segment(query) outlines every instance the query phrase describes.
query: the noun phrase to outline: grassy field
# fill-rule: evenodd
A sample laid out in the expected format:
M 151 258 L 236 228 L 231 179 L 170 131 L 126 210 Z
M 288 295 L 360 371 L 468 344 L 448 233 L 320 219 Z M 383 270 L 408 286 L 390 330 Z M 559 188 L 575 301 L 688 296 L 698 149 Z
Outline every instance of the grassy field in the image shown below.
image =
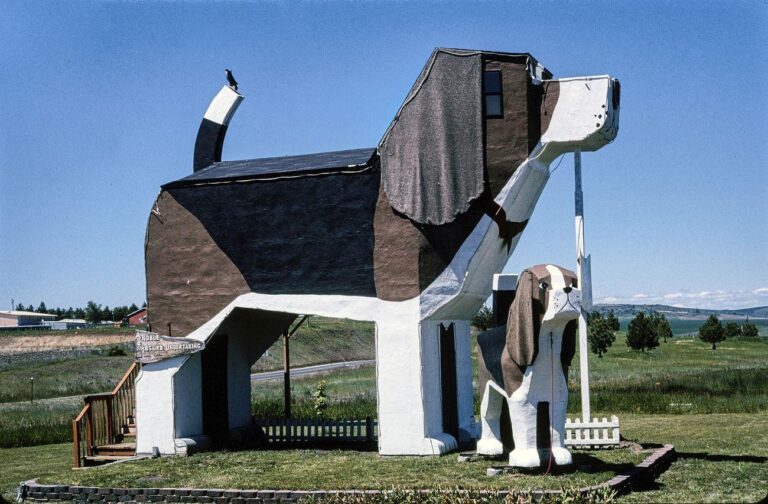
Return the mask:
M 768 382 L 765 378 L 768 371 L 768 338 L 741 338 L 722 342 L 714 352 L 709 345 L 697 339 L 674 339 L 651 352 L 637 352 L 626 347 L 623 333 L 618 333 L 616 342 L 604 358 L 590 354 L 590 381 L 592 410 L 597 413 L 624 412 L 647 413 L 700 413 L 755 412 L 768 410 Z M 569 374 L 569 411 L 580 412 L 578 354 Z
M 611 350 L 602 359 L 590 354 L 591 403 L 593 415 L 607 415 L 618 413 L 665 413 L 670 414 L 752 412 L 768 411 L 768 340 L 764 338 L 750 339 L 743 338 L 724 342 L 713 352 L 706 343 L 696 340 L 673 340 L 650 352 L 633 351 L 624 345 L 624 337 L 621 333 Z M 327 395 L 330 401 L 328 416 L 337 418 L 375 416 L 375 370 L 370 367 L 351 371 L 335 371 L 319 376 L 299 377 L 292 380 L 292 413 L 298 417 L 313 416 L 313 392 L 320 379 L 327 381 Z M 283 415 L 283 380 L 252 383 L 253 410 L 256 416 Z M 569 373 L 569 413 L 580 414 L 578 352 Z M 479 413 L 480 392 L 475 379 L 475 413 Z
M 52 398 L 101 392 L 111 390 L 133 361 L 133 356 L 110 356 L 100 355 L 42 363 L 37 363 L 0 371 L 0 403 L 30 400 L 30 378 L 34 378 L 34 399 Z
M 375 358 L 375 323 L 316 317 L 310 317 L 296 332 L 291 338 L 290 345 L 290 355 L 291 366 L 298 367 L 313 364 L 342 361 L 371 359 Z M 252 372 L 268 371 L 282 368 L 282 339 L 280 338 L 270 348 L 252 367 Z

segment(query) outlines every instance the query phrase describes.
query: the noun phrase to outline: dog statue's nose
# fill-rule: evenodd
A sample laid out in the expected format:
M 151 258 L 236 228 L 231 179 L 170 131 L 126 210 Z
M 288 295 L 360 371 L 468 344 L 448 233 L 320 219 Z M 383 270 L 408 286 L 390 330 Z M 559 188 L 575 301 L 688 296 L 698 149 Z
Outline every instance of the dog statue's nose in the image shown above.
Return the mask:
M 564 287 L 564 289 L 563 289 L 566 294 L 570 293 L 572 289 L 572 287 L 568 286 L 569 287 Z

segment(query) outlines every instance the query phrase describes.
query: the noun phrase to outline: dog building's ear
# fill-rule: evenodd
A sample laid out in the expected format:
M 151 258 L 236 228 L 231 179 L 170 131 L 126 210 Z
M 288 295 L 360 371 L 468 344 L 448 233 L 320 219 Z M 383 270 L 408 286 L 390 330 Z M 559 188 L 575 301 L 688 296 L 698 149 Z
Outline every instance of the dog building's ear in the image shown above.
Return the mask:
M 520 276 L 514 301 L 510 307 L 507 325 L 506 343 L 508 352 L 513 361 L 522 368 L 530 365 L 534 362 L 538 349 L 538 333 L 540 326 L 540 301 L 538 297 L 538 291 L 537 279 L 530 271 L 526 270 Z
M 436 48 L 379 144 L 383 187 L 392 208 L 419 224 L 446 224 L 468 210 L 472 201 L 481 196 L 484 190 L 484 163 L 482 89 L 483 62 L 481 52 Z

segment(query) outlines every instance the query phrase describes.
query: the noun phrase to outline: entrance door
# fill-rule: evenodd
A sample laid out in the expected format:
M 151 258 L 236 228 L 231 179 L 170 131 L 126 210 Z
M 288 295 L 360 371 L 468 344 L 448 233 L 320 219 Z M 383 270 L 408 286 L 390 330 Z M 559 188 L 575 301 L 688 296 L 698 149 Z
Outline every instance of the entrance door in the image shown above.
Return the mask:
M 446 328 L 443 324 L 440 324 L 440 342 L 441 376 L 442 413 L 443 423 L 443 431 L 453 436 L 458 440 L 459 429 L 457 395 L 457 377 L 454 326 L 452 323 Z
M 228 349 L 228 339 L 226 334 L 215 334 L 202 352 L 201 359 L 202 390 L 203 424 L 204 433 L 208 435 L 214 445 L 220 445 L 226 442 L 229 432 L 228 407 L 228 361 L 227 357 Z

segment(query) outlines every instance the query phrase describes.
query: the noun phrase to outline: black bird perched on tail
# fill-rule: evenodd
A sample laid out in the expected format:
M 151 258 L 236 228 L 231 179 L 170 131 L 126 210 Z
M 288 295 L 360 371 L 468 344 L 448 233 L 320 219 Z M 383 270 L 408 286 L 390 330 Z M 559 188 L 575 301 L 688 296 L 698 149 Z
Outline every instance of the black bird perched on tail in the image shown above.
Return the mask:
M 238 89 L 238 84 L 236 80 L 234 78 L 231 70 L 229 69 L 225 69 L 226 77 L 230 87 L 232 87 L 236 92 Z

